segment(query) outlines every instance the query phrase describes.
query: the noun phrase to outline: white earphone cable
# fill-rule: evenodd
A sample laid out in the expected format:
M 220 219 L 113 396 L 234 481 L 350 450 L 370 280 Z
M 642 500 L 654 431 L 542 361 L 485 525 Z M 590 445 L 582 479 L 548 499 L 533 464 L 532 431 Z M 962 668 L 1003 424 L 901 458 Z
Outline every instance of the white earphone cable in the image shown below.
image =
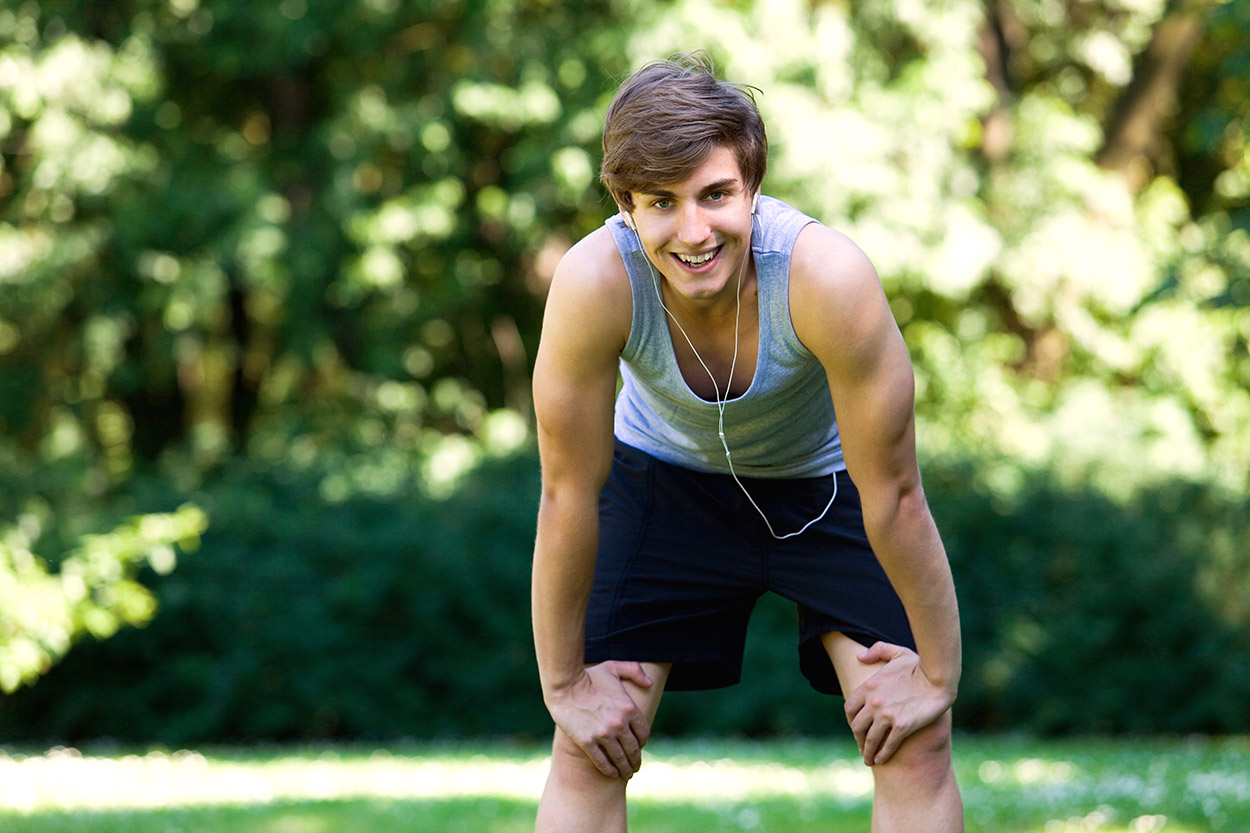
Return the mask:
M 711 380 L 716 397 L 715 403 L 718 411 L 718 435 L 724 449 L 731 476 L 763 520 L 771 536 L 778 540 L 784 540 L 801 534 L 813 525 L 823 519 L 835 501 L 837 494 L 837 478 L 835 473 L 831 476 L 833 480 L 833 492 L 823 511 L 796 531 L 780 535 L 775 532 L 769 520 L 736 473 L 724 429 L 724 413 L 738 357 L 742 282 L 750 252 L 749 247 L 743 258 L 737 281 L 734 344 L 729 376 L 723 397 L 716 378 L 695 347 L 691 339 L 678 319 L 665 305 L 662 296 L 657 271 L 647 254 L 637 230 L 631 221 L 626 223 L 634 231 L 640 250 L 648 266 L 657 298 L 661 307 L 678 328 L 694 355 Z

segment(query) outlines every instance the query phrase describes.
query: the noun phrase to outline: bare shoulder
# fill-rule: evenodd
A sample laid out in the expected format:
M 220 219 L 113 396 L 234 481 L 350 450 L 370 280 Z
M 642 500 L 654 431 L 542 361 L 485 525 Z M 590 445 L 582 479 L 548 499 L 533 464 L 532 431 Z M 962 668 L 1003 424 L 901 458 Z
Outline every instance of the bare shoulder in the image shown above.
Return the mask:
M 629 298 L 630 293 L 629 282 L 623 261 L 609 230 L 605 227 L 600 227 L 580 240 L 566 252 L 557 266 L 552 284 L 560 283 L 565 290 L 582 291 L 614 298 L 624 297 Z
M 798 236 L 792 255 L 790 281 L 790 310 L 796 333 L 803 343 L 819 355 L 825 350 L 845 347 L 871 335 L 877 328 L 895 326 L 878 275 L 869 257 L 845 234 L 812 222 Z
M 864 295 L 875 295 L 881 292 L 879 278 L 868 256 L 845 234 L 816 223 L 811 223 L 804 228 L 797 239 L 792 255 L 791 268 L 791 294 L 799 296 L 794 300 L 814 303 L 819 307 L 836 298 L 846 301 L 853 301 Z
M 540 359 L 546 354 L 558 355 L 575 366 L 579 362 L 590 360 L 594 363 L 610 362 L 613 366 L 628 337 L 632 318 L 632 298 L 628 276 L 610 231 L 602 226 L 579 241 L 563 256 L 554 273 L 545 309 Z
M 547 316 L 573 316 L 588 325 L 606 329 L 608 333 L 628 335 L 632 314 L 632 298 L 628 276 L 610 231 L 605 227 L 601 227 L 579 241 L 563 256 L 554 273 L 548 303 Z

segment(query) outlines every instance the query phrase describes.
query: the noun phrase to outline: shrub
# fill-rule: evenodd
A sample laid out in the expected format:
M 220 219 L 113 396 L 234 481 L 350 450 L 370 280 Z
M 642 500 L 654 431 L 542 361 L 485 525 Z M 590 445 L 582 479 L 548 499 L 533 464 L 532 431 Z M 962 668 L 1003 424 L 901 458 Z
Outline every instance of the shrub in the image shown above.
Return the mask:
M 202 545 L 167 576 L 147 575 L 161 610 L 149 626 L 80 646 L 39 684 L 0 700 L 0 729 L 10 738 L 67 740 L 95 737 L 174 744 L 226 740 L 544 735 L 551 730 L 538 687 L 529 622 L 529 575 L 538 489 L 537 460 L 528 453 L 485 463 L 444 501 L 410 495 L 326 501 L 311 474 L 244 466 L 224 474 L 196 495 L 212 517 Z M 1179 483 L 1140 492 L 1126 504 L 1037 475 L 1010 502 L 978 490 L 971 467 L 947 464 L 927 472 L 927 490 L 950 553 L 964 619 L 965 669 L 956 719 L 961 728 L 1040 732 L 1238 732 L 1250 729 L 1250 717 L 1238 705 L 1250 700 L 1250 621 L 1247 617 L 1247 567 L 1240 545 L 1250 531 L 1247 509 L 1199 485 Z M 839 703 L 812 693 L 796 667 L 794 609 L 780 599 L 765 599 L 753 618 L 742 685 L 716 693 L 667 695 L 658 728 L 667 733 L 803 734 L 845 731 Z

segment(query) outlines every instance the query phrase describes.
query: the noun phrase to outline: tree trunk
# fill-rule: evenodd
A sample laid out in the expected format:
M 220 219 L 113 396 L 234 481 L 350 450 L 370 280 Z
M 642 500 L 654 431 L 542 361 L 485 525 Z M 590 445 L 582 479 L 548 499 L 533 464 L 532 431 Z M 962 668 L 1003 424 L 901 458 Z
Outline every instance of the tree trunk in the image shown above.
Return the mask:
M 1191 57 L 1204 38 L 1206 14 L 1210 4 L 1205 0 L 1185 0 L 1172 3 L 1169 11 L 1156 27 L 1150 43 L 1135 59 L 1133 78 L 1118 102 L 1105 133 L 1105 142 L 1097 157 L 1099 166 L 1123 173 L 1133 191 L 1140 190 L 1153 175 L 1155 164 L 1165 150 L 1163 136 L 1167 120 L 1176 110 L 1179 90 Z

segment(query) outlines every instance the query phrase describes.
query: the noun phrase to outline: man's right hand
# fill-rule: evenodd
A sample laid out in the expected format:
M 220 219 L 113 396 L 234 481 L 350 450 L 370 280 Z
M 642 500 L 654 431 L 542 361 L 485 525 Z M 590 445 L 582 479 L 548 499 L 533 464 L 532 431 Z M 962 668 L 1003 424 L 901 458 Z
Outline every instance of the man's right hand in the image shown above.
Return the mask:
M 587 667 L 569 683 L 549 692 L 546 698 L 548 708 L 555 723 L 586 755 L 605 776 L 630 779 L 641 767 L 641 751 L 650 734 L 650 723 L 625 686 L 626 681 L 643 688 L 651 687 L 652 681 L 639 663 L 610 661 Z

